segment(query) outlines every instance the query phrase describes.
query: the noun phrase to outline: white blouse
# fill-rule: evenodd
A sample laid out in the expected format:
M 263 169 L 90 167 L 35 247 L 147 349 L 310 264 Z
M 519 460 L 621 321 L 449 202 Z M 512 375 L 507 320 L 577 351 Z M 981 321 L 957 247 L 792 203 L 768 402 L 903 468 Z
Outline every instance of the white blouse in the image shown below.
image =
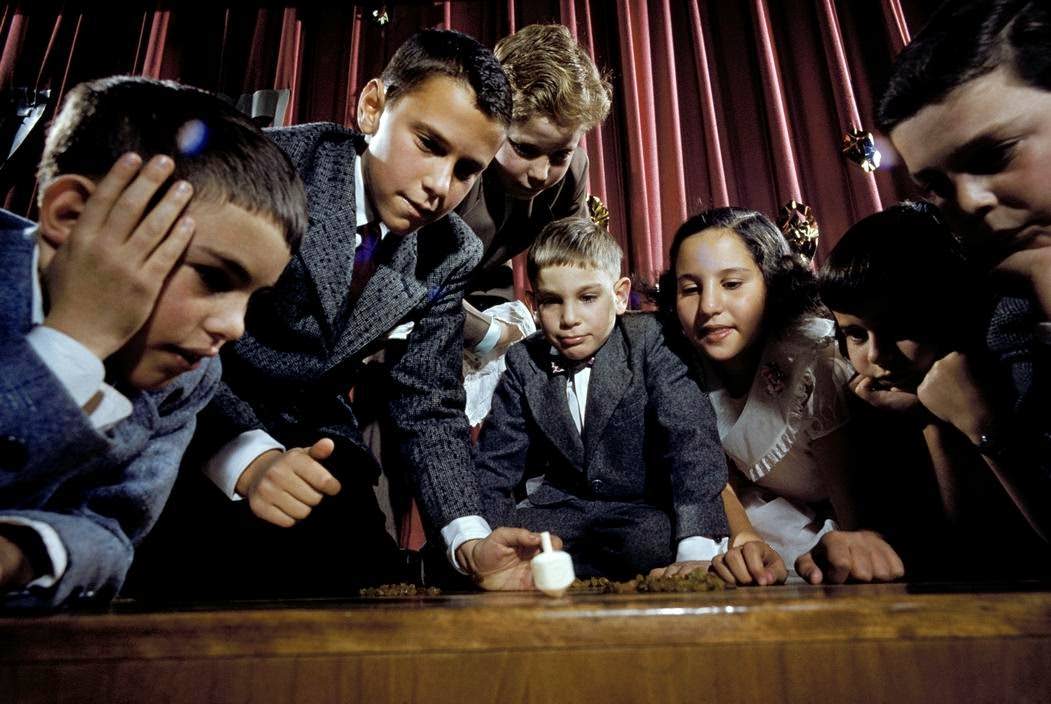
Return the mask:
M 807 316 L 783 337 L 764 349 L 753 383 L 745 397 L 734 398 L 722 387 L 713 371 L 708 367 L 706 377 L 722 446 L 737 468 L 755 485 L 738 493 L 754 526 L 792 569 L 796 557 L 810 549 L 824 533 L 836 528 L 832 521 L 819 521 L 810 504 L 830 498 L 819 465 L 823 458 L 814 454 L 813 442 L 839 429 L 849 420 L 845 386 L 854 373 L 849 364 L 838 356 L 832 320 Z

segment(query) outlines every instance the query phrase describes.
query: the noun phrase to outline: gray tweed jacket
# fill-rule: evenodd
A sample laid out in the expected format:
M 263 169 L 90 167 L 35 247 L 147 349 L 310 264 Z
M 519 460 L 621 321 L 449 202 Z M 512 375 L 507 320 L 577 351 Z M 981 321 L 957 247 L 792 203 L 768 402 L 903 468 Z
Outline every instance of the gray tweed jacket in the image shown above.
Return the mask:
M 261 428 L 287 446 L 306 446 L 327 435 L 337 443 L 330 465 L 370 481 L 379 470 L 362 438 L 357 418 L 346 396 L 366 357 L 384 346 L 389 330 L 405 322 L 415 323 L 401 354 L 387 354 L 390 387 L 387 408 L 396 434 L 392 443 L 413 480 L 426 517 L 438 528 L 459 517 L 480 512 L 472 471 L 469 434 L 461 376 L 463 312 L 461 306 L 466 281 L 481 255 L 480 243 L 458 216 L 450 215 L 410 235 L 385 237 L 381 250 L 381 262 L 351 311 L 347 304 L 355 247 L 354 161 L 363 147 L 361 136 L 335 124 L 315 123 L 268 131 L 269 136 L 289 155 L 305 183 L 310 213 L 309 234 L 273 289 L 250 303 L 243 339 L 223 349 L 224 382 L 202 421 L 216 446 L 247 430 Z
M 507 351 L 507 369 L 498 387 L 475 453 L 486 518 L 497 524 L 513 523 L 514 489 L 529 474 L 545 474 L 542 485 L 529 495 L 531 505 L 551 506 L 571 496 L 593 501 L 639 502 L 661 507 L 674 517 L 675 540 L 697 535 L 720 538 L 729 532 L 720 494 L 727 481 L 727 468 L 710 402 L 690 376 L 684 362 L 666 346 L 658 321 L 650 314 L 627 314 L 620 317 L 610 337 L 596 355 L 589 384 L 583 433 L 578 433 L 568 410 L 565 377 L 550 372 L 550 345 L 540 333 Z

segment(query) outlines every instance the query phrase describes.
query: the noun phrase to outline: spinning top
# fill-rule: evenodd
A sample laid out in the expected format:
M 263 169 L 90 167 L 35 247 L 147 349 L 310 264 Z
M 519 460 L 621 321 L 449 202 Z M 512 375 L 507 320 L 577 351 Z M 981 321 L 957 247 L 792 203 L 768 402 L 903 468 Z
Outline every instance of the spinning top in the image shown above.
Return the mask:
M 535 556 L 531 562 L 533 581 L 537 588 L 548 596 L 559 597 L 563 595 L 574 580 L 575 576 L 571 556 L 566 552 L 553 549 L 549 532 L 543 531 L 541 535 L 542 552 Z

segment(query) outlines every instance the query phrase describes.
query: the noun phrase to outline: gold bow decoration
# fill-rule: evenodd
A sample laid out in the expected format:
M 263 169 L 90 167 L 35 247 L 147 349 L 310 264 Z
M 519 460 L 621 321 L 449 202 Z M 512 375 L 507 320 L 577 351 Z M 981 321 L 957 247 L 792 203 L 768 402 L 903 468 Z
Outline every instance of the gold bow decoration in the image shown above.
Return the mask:
M 875 140 L 871 132 L 853 126 L 844 133 L 842 143 L 842 152 L 847 159 L 861 167 L 867 173 L 871 173 L 879 167 L 881 159 L 881 154 L 877 148 Z
M 607 207 L 597 195 L 589 195 L 586 202 L 590 219 L 596 224 L 609 231 L 610 214 Z
M 820 232 L 816 219 L 811 208 L 807 205 L 793 199 L 780 208 L 777 219 L 777 223 L 792 250 L 803 257 L 808 261 L 812 261 L 817 249 L 817 245 Z

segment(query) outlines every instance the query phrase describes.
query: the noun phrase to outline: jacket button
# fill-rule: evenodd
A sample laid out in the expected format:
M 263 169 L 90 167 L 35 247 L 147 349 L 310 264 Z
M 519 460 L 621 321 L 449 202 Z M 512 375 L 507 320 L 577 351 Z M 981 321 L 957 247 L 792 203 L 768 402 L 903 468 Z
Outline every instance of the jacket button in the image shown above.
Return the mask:
M 591 481 L 591 488 L 594 493 L 599 493 L 604 486 L 604 482 L 600 479 L 595 479 Z

